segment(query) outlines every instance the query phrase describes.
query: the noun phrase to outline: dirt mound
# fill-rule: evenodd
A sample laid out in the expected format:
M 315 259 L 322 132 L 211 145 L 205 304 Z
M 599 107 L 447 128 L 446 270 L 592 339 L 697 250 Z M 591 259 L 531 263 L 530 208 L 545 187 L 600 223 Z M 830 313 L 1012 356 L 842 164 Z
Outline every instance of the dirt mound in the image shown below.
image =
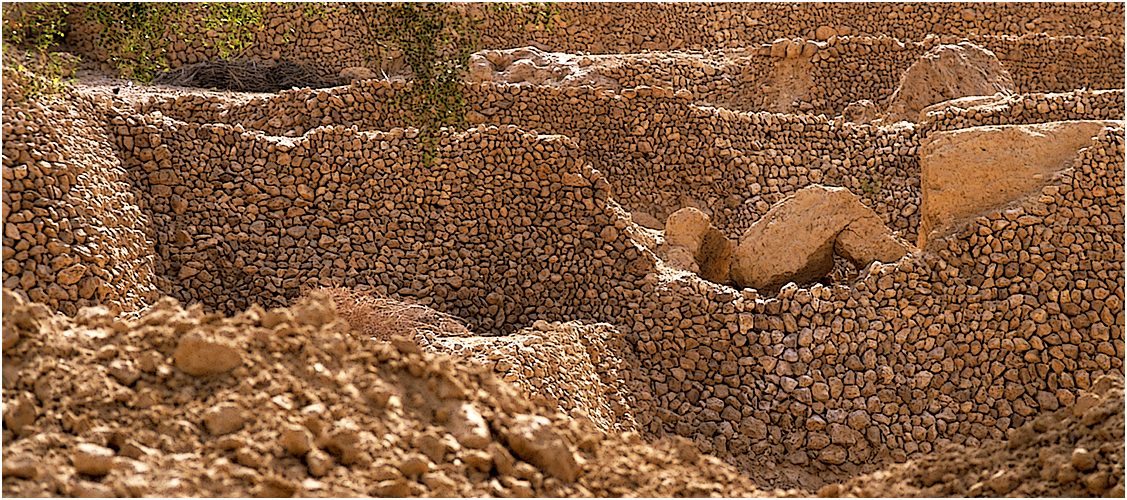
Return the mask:
M 1051 413 L 1044 414 L 1011 432 L 1007 442 L 989 441 L 976 449 L 953 445 L 934 454 L 851 480 L 842 485 L 825 486 L 819 496 L 990 497 L 1063 497 L 1100 496 L 1118 498 L 1124 497 L 1124 379 L 1120 373 L 1098 378 L 1090 391 L 1082 392 L 1074 404 Z
M 164 298 L 137 320 L 121 321 L 103 308 L 84 308 L 73 321 L 4 290 L 3 451 L 4 496 L 431 496 L 699 496 L 763 496 L 748 479 L 714 457 L 703 456 L 686 440 L 644 444 L 637 433 L 604 434 L 589 420 L 572 418 L 531 403 L 515 388 L 479 366 L 423 352 L 417 344 L 400 337 L 387 344 L 350 335 L 326 296 L 316 294 L 295 306 L 267 311 L 255 306 L 228 319 Z
M 992 52 L 970 42 L 964 42 L 957 45 L 939 45 L 927 52 L 902 75 L 899 85 L 891 97 L 884 119 L 886 123 L 904 121 L 917 122 L 923 109 L 931 105 L 953 99 L 969 96 L 987 96 L 999 93 L 1007 95 L 1014 93 L 1015 86 L 1009 73 Z

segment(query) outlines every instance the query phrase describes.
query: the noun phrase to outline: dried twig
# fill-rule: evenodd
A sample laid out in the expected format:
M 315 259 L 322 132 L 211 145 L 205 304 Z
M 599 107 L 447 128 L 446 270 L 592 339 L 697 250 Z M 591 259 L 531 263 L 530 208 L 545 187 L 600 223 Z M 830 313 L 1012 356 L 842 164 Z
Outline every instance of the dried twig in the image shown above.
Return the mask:
M 199 88 L 215 88 L 225 90 L 249 92 L 274 92 L 295 87 L 321 88 L 335 86 L 341 83 L 337 75 L 325 75 L 315 67 L 287 60 L 281 60 L 271 64 L 249 59 L 207 61 L 185 66 L 162 73 L 154 79 L 154 83 Z
M 470 332 L 457 317 L 423 306 L 385 297 L 375 296 L 366 291 L 358 291 L 343 287 L 321 287 L 316 290 L 329 296 L 335 303 L 339 317 L 347 321 L 353 332 L 379 340 L 390 340 L 394 334 L 410 338 L 418 331 L 431 332 L 438 336 L 446 337 L 469 336 Z

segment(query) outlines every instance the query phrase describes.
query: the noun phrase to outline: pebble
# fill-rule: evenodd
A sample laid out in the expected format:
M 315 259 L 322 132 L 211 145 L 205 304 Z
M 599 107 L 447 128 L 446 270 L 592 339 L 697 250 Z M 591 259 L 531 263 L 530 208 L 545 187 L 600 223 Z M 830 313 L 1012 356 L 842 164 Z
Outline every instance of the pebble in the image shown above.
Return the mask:
M 237 403 L 222 403 L 208 410 L 204 415 L 204 422 L 207 429 L 210 434 L 216 436 L 227 434 L 237 431 L 243 427 L 246 421 L 246 413 Z
M 115 455 L 113 450 L 100 446 L 88 443 L 78 444 L 72 456 L 72 461 L 76 471 L 82 474 L 94 476 L 100 476 L 108 474 L 112 469 L 114 464 L 113 459 Z
M 1084 472 L 1092 470 L 1096 465 L 1096 457 L 1086 449 L 1082 448 L 1075 448 L 1071 455 L 1071 464 L 1077 471 Z
M 173 356 L 177 368 L 184 372 L 197 377 L 222 373 L 230 370 L 242 364 L 241 350 L 231 342 L 217 337 L 208 337 L 191 331 L 181 339 Z

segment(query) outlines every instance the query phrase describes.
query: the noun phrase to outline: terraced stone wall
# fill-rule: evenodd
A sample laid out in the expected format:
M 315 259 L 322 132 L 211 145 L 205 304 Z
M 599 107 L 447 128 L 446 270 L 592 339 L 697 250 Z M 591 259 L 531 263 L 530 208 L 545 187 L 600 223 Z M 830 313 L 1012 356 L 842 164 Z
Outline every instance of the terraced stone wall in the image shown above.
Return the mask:
M 482 47 L 502 49 L 532 45 L 551 51 L 574 53 L 633 53 L 654 50 L 699 50 L 732 49 L 745 53 L 742 59 L 726 63 L 707 61 L 687 67 L 659 54 L 634 59 L 606 71 L 621 87 L 666 86 L 689 89 L 699 99 L 731 109 L 785 111 L 838 114 L 852 101 L 887 99 L 897 87 L 901 73 L 936 44 L 968 40 L 995 52 L 1012 75 L 1019 92 L 1067 92 L 1076 89 L 1116 89 L 1124 87 L 1122 4 L 1068 4 L 1061 6 L 955 4 L 899 5 L 875 4 L 715 4 L 709 5 L 555 4 L 560 20 L 549 32 L 547 24 L 527 23 L 534 11 L 469 4 L 456 6 L 468 19 L 476 19 Z M 362 15 L 353 7 L 331 5 L 315 8 L 286 4 L 266 4 L 262 7 L 265 26 L 242 56 L 260 60 L 286 59 L 312 63 L 331 75 L 351 66 L 379 67 L 373 29 L 385 20 L 375 11 Z M 186 64 L 220 59 L 218 35 L 201 27 L 206 13 L 196 8 L 187 8 L 181 34 L 169 44 L 169 65 L 174 69 Z M 84 22 L 81 8 L 68 19 L 75 29 L 69 39 L 73 49 L 93 61 L 107 61 L 110 54 L 96 42 L 99 25 Z M 791 59 L 770 58 L 768 45 L 781 37 L 818 46 L 813 52 Z M 795 77 L 806 80 L 782 97 L 775 95 Z M 902 18 L 920 20 L 909 25 Z
M 987 6 L 976 3 L 911 4 L 854 3 L 748 4 L 725 3 L 713 4 L 618 4 L 562 3 L 558 5 L 565 23 L 553 32 L 526 25 L 520 14 L 489 14 L 483 21 L 484 42 L 489 46 L 510 47 L 539 43 L 556 50 L 624 53 L 650 50 L 696 49 L 743 47 L 779 38 L 799 36 L 814 40 L 819 28 L 832 28 L 840 35 L 890 36 L 903 40 L 920 40 L 929 34 L 965 36 L 985 33 L 1014 36 L 1036 33 L 1115 37 L 1122 34 L 1122 7 L 1104 4 L 1073 4 L 1059 5 L 999 4 Z
M 542 12 L 556 15 L 551 23 L 536 21 L 533 10 L 476 4 L 458 6 L 468 19 L 475 20 L 485 48 L 507 48 L 531 45 L 562 52 L 629 53 L 650 50 L 700 50 L 749 47 L 783 38 L 817 39 L 819 27 L 825 35 L 890 37 L 905 41 L 922 41 L 927 35 L 967 37 L 990 35 L 1017 37 L 1041 33 L 1052 36 L 1123 37 L 1123 5 L 1112 3 L 1067 3 L 1062 5 L 953 3 L 895 5 L 880 3 L 842 4 L 833 3 L 775 4 L 674 4 L 560 3 Z M 318 61 L 332 53 L 334 62 L 342 67 L 364 65 L 363 49 L 372 49 L 367 22 L 349 6 L 308 7 L 303 5 L 266 4 L 263 13 L 267 28 L 256 35 L 255 44 L 245 55 L 261 59 L 285 58 Z M 197 8 L 186 10 L 183 39 L 174 42 L 171 67 L 218 58 L 216 44 L 207 44 L 214 35 L 200 25 L 206 14 Z M 107 54 L 93 42 L 98 26 L 87 25 L 74 32 L 74 47 L 103 61 Z M 72 26 L 84 26 L 84 12 L 80 7 L 67 19 Z M 332 37 L 333 44 L 323 44 L 325 37 Z M 366 20 L 377 24 L 381 19 L 373 18 Z
M 538 132 L 578 138 L 576 145 L 616 187 L 616 200 L 628 210 L 645 210 L 661 219 L 682 206 L 697 206 L 709 212 L 729 237 L 737 237 L 777 200 L 811 183 L 845 186 L 867 199 L 889 226 L 914 241 L 919 215 L 918 167 L 915 152 L 932 125 L 888 131 L 824 120 L 820 116 L 733 112 L 689 104 L 687 99 L 670 95 L 670 88 L 625 89 L 617 93 L 591 88 L 542 89 L 484 84 L 469 86 L 470 110 L 495 125 L 519 125 Z M 408 118 L 386 105 L 400 89 L 401 83 L 367 81 L 348 87 L 315 91 L 286 91 L 273 98 L 257 98 L 246 104 L 215 102 L 196 96 L 151 102 L 141 109 L 174 114 L 191 123 L 214 120 L 247 128 L 263 128 L 266 134 L 292 134 L 317 124 L 393 131 Z M 1019 115 L 990 111 L 998 125 L 1065 118 L 1105 117 L 1120 108 L 1122 91 L 1087 96 L 1083 94 L 1022 98 Z
M 1106 129 L 1078 158 L 1071 173 L 1033 199 L 983 216 L 924 252 L 868 269 L 856 286 L 788 288 L 769 299 L 687 276 L 657 275 L 652 255 L 629 239 L 635 228 L 618 204 L 633 208 L 701 200 L 732 229 L 762 213 L 770 202 L 813 181 L 865 191 L 864 175 L 883 175 L 874 206 L 893 227 L 912 230 L 912 163 L 922 131 L 854 126 L 811 115 L 734 112 L 697 103 L 669 87 L 546 89 L 489 85 L 469 86 L 470 109 L 482 116 L 477 128 L 442 133 L 433 160 L 426 160 L 401 114 L 385 113 L 400 84 L 371 81 L 337 89 L 290 91 L 248 102 L 192 97 L 156 100 L 133 110 L 71 94 L 65 104 L 5 107 L 4 146 L 4 285 L 67 313 L 96 302 L 133 312 L 165 294 L 230 313 L 253 303 L 278 306 L 314 283 L 366 286 L 467 318 L 480 333 L 507 333 L 540 320 L 608 321 L 634 348 L 613 365 L 634 400 L 589 396 L 611 410 L 591 416 L 609 425 L 631 420 L 651 435 L 675 433 L 693 437 L 700 448 L 738 463 L 768 454 L 845 472 L 930 451 L 947 440 L 966 444 L 1001 436 L 1035 415 L 1068 404 L 1101 373 L 1123 370 L 1123 128 Z M 1009 99 L 994 113 L 943 113 L 936 130 L 989 119 L 1024 121 L 1060 117 L 1105 118 L 1123 94 L 1077 94 L 1039 95 Z M 631 407 L 629 417 L 613 408 L 608 398 Z M 544 400 L 576 406 L 542 390 Z M 726 204 L 732 194 L 745 198 L 734 209 Z
M 662 219 L 682 206 L 698 206 L 709 212 L 730 237 L 736 238 L 777 200 L 811 183 L 846 186 L 869 199 L 888 225 L 912 238 L 917 225 L 918 187 L 910 179 L 918 167 L 912 154 L 916 139 L 910 128 L 882 134 L 867 126 L 843 126 L 819 116 L 760 113 L 734 113 L 728 110 L 696 106 L 667 88 L 638 87 L 617 93 L 591 87 L 554 89 L 511 85 L 479 84 L 466 88 L 471 123 L 477 121 L 496 126 L 514 125 L 543 134 L 557 134 L 575 138 L 577 146 L 615 186 L 616 200 L 629 210 L 645 210 Z M 365 129 L 390 130 L 408 122 L 406 114 L 388 104 L 403 85 L 397 82 L 370 81 L 328 90 L 285 91 L 272 98 L 257 98 L 243 105 L 189 96 L 151 102 L 141 109 L 169 113 L 190 122 L 214 120 L 250 129 L 261 127 L 266 134 L 292 135 L 322 124 Z
M 842 465 L 847 473 L 872 460 L 903 460 L 948 441 L 973 445 L 985 438 L 999 438 L 1034 415 L 1068 404 L 1101 373 L 1123 370 L 1123 129 L 1106 129 L 1059 184 L 1044 188 L 1040 199 L 985 215 L 939 244 L 937 253 L 914 254 L 894 264 L 874 265 L 855 287 L 786 288 L 774 299 L 743 296 L 692 277 L 642 288 L 659 298 L 634 311 L 631 335 L 641 361 L 637 376 L 638 423 L 656 434 L 675 433 L 694 438 L 702 449 L 739 462 L 770 452 L 785 456 L 794 464 Z
M 933 132 L 939 132 L 985 125 L 1024 124 L 1058 121 L 1095 119 L 1092 117 L 1105 117 L 1109 119 L 1124 119 L 1124 90 L 1081 91 L 1051 94 L 1014 95 L 999 99 L 974 99 L 942 106 L 923 113 L 923 119 L 918 126 L 921 135 L 925 136 Z

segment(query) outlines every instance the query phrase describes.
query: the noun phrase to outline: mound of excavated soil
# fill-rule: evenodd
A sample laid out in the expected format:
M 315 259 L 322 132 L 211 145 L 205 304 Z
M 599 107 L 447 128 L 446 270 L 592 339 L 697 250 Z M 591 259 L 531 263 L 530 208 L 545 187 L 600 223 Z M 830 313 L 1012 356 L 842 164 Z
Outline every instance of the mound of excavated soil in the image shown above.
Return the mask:
M 976 449 L 953 445 L 936 453 L 851 480 L 842 485 L 830 485 L 820 490 L 820 496 L 989 497 L 1078 497 L 1097 496 L 1124 498 L 1124 380 L 1122 375 L 1107 375 L 1096 380 L 1090 391 L 1082 392 L 1074 405 L 1041 416 L 1012 431 L 1005 442 L 988 441 Z
M 365 496 L 762 496 L 749 479 L 714 457 L 702 456 L 687 439 L 644 444 L 636 432 L 604 434 L 589 419 L 573 419 L 529 402 L 515 387 L 495 377 L 490 370 L 446 356 L 424 353 L 417 344 L 400 337 L 387 344 L 350 335 L 327 298 L 318 294 L 290 308 L 266 311 L 256 306 L 229 318 L 180 307 L 173 299 L 164 299 L 135 321 L 122 321 L 101 308 L 84 308 L 73 321 L 4 291 L 3 442 L 3 492 L 5 496 Z
M 890 123 L 905 121 L 918 122 L 922 109 L 937 103 L 968 96 L 987 96 L 999 93 L 1006 95 L 1012 94 L 1015 88 L 1012 78 L 995 55 L 990 51 L 969 42 L 963 42 L 956 45 L 940 45 L 927 52 L 901 76 L 900 84 L 890 98 L 884 121 Z

